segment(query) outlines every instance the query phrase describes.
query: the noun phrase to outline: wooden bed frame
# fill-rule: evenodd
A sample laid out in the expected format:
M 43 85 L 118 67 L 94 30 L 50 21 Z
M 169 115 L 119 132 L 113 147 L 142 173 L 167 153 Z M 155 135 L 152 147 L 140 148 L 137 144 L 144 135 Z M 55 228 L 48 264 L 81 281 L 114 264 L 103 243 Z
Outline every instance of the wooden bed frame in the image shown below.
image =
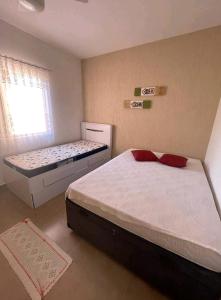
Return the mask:
M 221 274 L 209 270 L 187 260 L 148 241 L 140 237 L 135 235 L 124 229 L 99 216 L 74 203 L 73 201 L 66 199 L 67 222 L 68 226 L 78 234 L 87 239 L 97 247 L 104 251 L 109 255 L 147 281 L 153 286 L 172 299 L 185 300 L 216 300 L 221 299 Z

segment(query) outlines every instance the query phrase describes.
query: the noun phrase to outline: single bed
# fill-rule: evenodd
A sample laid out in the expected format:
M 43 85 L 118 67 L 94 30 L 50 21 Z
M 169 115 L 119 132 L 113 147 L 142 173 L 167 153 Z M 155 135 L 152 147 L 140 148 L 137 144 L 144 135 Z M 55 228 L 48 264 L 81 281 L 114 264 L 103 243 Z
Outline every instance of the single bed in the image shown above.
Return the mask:
M 35 176 L 57 168 L 62 165 L 64 165 L 81 159 L 99 152 L 108 149 L 108 146 L 104 144 L 85 140 L 81 140 L 74 142 L 45 148 L 11 156 L 4 158 L 3 162 L 7 165 L 16 170 L 22 174 L 30 178 Z
M 112 134 L 111 125 L 82 122 L 81 129 L 82 140 L 77 141 L 70 143 L 54 146 L 10 156 L 4 158 L 4 178 L 7 185 L 14 193 L 32 207 L 37 207 L 44 203 L 55 196 L 65 191 L 70 183 L 74 180 L 87 173 L 109 160 L 111 156 L 111 142 Z
M 199 160 L 189 159 L 187 167 L 183 169 L 172 168 L 156 162 L 135 162 L 130 149 L 111 161 L 76 181 L 70 185 L 66 193 L 67 201 L 67 220 L 70 227 L 84 236 L 156 286 L 175 299 L 218 299 L 221 295 L 221 223 L 203 167 Z

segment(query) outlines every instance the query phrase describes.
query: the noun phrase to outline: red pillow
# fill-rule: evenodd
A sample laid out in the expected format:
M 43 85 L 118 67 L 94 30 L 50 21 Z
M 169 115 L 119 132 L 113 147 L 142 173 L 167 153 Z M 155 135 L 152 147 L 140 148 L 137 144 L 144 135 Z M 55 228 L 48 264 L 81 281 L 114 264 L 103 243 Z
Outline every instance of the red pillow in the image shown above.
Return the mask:
M 133 150 L 132 153 L 136 161 L 158 161 L 158 157 L 152 152 L 147 150 Z
M 169 154 L 163 154 L 159 160 L 162 164 L 165 164 L 169 166 L 180 168 L 185 167 L 187 163 L 187 158 L 180 156 Z

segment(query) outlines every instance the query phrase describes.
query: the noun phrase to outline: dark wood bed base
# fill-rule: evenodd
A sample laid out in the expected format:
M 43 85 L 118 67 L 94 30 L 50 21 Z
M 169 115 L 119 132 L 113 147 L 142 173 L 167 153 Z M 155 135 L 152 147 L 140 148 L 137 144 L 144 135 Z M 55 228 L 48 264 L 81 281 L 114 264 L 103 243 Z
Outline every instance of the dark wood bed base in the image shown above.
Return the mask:
M 191 262 L 144 239 L 131 233 L 124 229 L 93 213 L 74 203 L 66 198 L 67 225 L 78 234 L 85 238 L 99 248 L 104 251 L 131 270 L 172 299 L 199 300 L 216 300 L 221 299 L 221 274 L 209 270 Z

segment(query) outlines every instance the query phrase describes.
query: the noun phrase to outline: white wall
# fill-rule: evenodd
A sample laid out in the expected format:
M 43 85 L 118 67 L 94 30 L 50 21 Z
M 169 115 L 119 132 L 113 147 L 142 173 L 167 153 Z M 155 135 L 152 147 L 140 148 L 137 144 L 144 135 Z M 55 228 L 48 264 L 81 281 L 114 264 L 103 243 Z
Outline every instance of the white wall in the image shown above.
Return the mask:
M 51 88 L 55 136 L 55 143 L 57 144 L 78 139 L 80 136 L 80 120 L 81 122 L 83 117 L 82 94 L 81 69 L 81 60 L 59 49 L 54 48 L 26 33 L 0 20 L 0 54 L 6 55 L 48 68 L 51 70 Z M 0 166 L 0 184 L 2 183 L 1 164 Z
M 206 155 L 205 162 L 206 167 L 210 180 L 210 181 L 214 194 L 218 210 L 221 214 L 221 99 L 219 105 L 217 112 L 213 127 L 212 133 L 210 139 Z

